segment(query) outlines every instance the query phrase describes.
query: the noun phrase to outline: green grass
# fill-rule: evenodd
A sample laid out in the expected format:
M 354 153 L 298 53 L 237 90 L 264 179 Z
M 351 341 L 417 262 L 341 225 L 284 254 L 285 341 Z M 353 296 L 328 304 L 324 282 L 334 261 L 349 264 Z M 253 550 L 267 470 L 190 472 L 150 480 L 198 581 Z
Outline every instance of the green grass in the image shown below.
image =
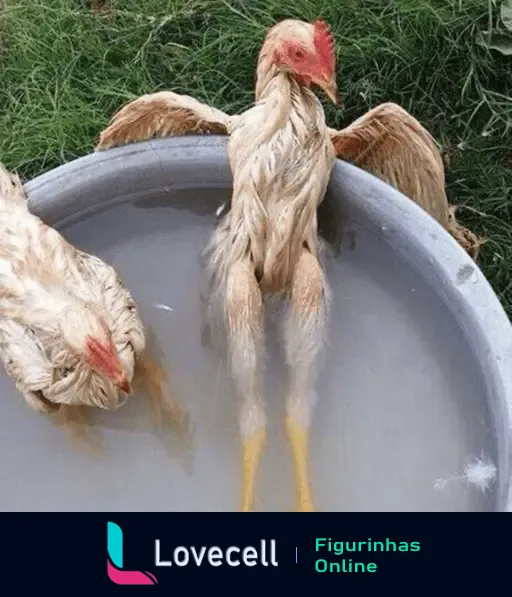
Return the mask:
M 189 94 L 227 111 L 240 111 L 252 103 L 255 62 L 266 28 L 281 18 L 296 17 L 308 20 L 322 15 L 332 26 L 337 43 L 338 81 L 344 93 L 345 110 L 338 112 L 325 103 L 329 125 L 341 127 L 381 101 L 396 101 L 412 113 L 440 140 L 450 160 L 447 176 L 450 202 L 460 205 L 459 220 L 489 239 L 482 249 L 480 265 L 511 316 L 512 312 L 512 137 L 512 59 L 474 44 L 476 33 L 486 28 L 497 9 L 492 0 L 385 0 L 113 0 L 105 15 L 91 10 L 91 2 L 76 0 L 0 0 L 0 159 L 27 179 L 92 150 L 99 132 L 119 105 L 141 94 L 167 88 Z

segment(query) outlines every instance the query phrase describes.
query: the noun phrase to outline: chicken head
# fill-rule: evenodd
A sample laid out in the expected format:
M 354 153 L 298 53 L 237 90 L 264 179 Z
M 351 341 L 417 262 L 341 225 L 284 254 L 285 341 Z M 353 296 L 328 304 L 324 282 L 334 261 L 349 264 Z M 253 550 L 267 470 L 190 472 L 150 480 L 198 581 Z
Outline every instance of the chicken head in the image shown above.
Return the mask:
M 322 89 L 335 104 L 341 103 L 341 97 L 336 83 L 334 41 L 329 28 L 321 19 L 312 23 L 308 23 L 296 20 L 287 19 L 273 27 L 269 32 L 266 39 L 265 45 L 269 44 L 272 48 L 271 63 L 278 68 L 292 73 L 300 84 L 309 87 L 313 84 Z M 264 46 L 262 53 L 264 56 L 265 50 Z
M 77 356 L 85 361 L 93 371 L 103 376 L 126 394 L 131 394 L 131 386 L 127 375 L 123 368 L 117 351 L 112 339 L 112 335 L 104 318 L 87 305 L 77 304 L 67 310 L 61 320 L 61 329 L 64 341 L 67 345 Z

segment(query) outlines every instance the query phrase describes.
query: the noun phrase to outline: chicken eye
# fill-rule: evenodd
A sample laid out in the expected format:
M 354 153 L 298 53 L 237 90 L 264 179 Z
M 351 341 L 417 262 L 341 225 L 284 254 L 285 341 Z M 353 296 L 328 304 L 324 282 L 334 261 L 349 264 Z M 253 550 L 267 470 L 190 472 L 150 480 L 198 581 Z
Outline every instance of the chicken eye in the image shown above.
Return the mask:
M 298 49 L 297 49 L 293 51 L 293 57 L 297 60 L 302 60 L 305 58 L 305 54 L 302 50 Z

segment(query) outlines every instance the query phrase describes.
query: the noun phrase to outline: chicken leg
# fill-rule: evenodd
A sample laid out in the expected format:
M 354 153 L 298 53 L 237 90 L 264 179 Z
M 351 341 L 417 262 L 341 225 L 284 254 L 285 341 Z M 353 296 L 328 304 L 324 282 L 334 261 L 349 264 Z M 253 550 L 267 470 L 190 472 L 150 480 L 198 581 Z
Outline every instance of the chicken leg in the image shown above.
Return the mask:
M 240 430 L 242 438 L 242 484 L 240 509 L 244 512 L 253 511 L 256 477 L 266 437 L 266 421 L 264 407 L 260 394 L 260 363 L 263 332 L 261 323 L 262 315 L 262 299 L 252 264 L 248 261 L 235 263 L 230 269 L 227 277 L 226 300 L 228 335 L 231 370 L 237 391 L 243 402 L 240 411 Z
M 323 344 L 327 302 L 327 285 L 319 262 L 308 250 L 304 249 L 296 267 L 292 281 L 290 297 L 291 305 L 285 325 L 285 337 L 286 355 L 291 374 L 289 390 L 287 395 L 285 427 L 292 454 L 294 465 L 296 492 L 296 511 L 305 512 L 315 512 L 309 477 L 309 427 L 314 394 L 313 387 L 317 360 Z

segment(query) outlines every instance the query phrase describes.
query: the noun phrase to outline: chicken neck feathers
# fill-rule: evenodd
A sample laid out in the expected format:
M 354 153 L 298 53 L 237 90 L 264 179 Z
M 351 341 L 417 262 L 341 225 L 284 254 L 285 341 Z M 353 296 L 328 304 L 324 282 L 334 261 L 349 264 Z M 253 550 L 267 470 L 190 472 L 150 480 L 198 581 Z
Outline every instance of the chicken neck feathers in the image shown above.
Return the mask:
M 257 99 L 256 104 L 239 117 L 231 132 L 228 147 L 229 158 L 233 176 L 233 190 L 230 209 L 218 224 L 207 252 L 210 256 L 210 269 L 221 285 L 231 264 L 249 257 L 259 275 L 262 289 L 271 292 L 279 292 L 289 284 L 293 270 L 304 245 L 316 256 L 318 252 L 316 210 L 323 198 L 335 157 L 333 147 L 328 136 L 322 106 L 312 92 L 300 86 L 286 74 L 279 73 L 272 77 Z

